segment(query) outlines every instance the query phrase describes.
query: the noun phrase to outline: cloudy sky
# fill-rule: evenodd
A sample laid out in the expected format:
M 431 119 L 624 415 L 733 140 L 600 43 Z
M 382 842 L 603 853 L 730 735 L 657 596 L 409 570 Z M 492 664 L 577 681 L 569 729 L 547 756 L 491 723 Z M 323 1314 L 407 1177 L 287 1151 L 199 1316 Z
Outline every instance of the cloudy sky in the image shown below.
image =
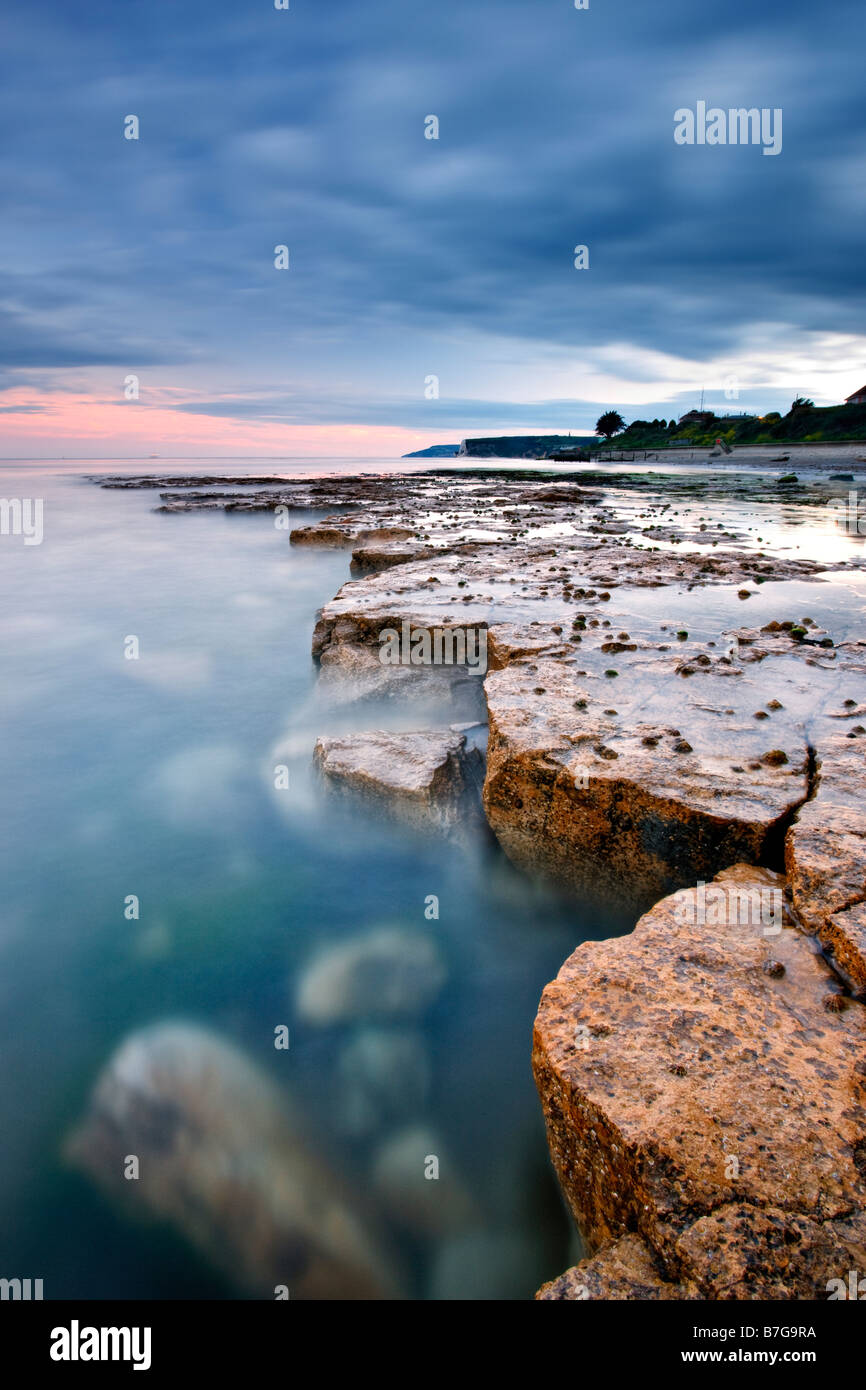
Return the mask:
M 0 455 L 18 457 L 310 455 L 387 456 L 472 434 L 591 430 L 601 409 L 617 406 L 627 418 L 680 414 L 701 398 L 718 409 L 785 409 L 798 392 L 831 404 L 866 383 L 866 325 L 862 238 L 866 200 L 866 9 L 861 0 L 729 0 L 711 6 L 684 0 L 540 0 L 300 0 L 278 11 L 272 0 L 7 0 L 0 22 L 0 239 Z M 720 107 L 782 108 L 783 150 L 773 158 L 754 145 L 676 145 L 673 113 L 701 102 Z M 574 246 L 589 246 L 589 269 L 574 269 Z M 289 269 L 275 268 L 276 246 L 289 247 Z M 128 115 L 139 118 L 139 139 L 123 137 Z M 425 138 L 425 119 L 437 116 L 439 140 Z M 138 378 L 138 399 L 126 399 L 128 378 Z

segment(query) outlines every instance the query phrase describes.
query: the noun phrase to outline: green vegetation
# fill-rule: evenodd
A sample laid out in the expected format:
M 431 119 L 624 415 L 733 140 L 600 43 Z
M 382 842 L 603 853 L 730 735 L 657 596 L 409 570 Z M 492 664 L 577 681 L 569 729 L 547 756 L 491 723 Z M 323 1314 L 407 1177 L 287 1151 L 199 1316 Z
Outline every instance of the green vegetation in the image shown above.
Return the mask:
M 660 419 L 632 421 L 612 442 L 617 450 L 643 450 L 674 447 L 711 447 L 720 438 L 732 446 L 752 444 L 784 444 L 788 442 L 811 442 L 866 439 L 866 404 L 817 407 L 810 401 L 801 397 L 794 401 L 785 417 L 774 411 L 763 416 L 743 414 L 720 416 L 711 411 L 690 411 L 677 421 Z M 610 447 L 610 439 L 593 444 L 593 452 Z M 598 423 L 597 429 L 603 434 L 602 423 L 618 413 L 609 411 Z
M 536 459 L 544 458 L 559 450 L 577 450 L 598 442 L 589 435 L 555 435 L 533 436 L 517 436 L 480 437 L 463 439 L 460 450 L 461 456 L 481 458 L 513 458 Z

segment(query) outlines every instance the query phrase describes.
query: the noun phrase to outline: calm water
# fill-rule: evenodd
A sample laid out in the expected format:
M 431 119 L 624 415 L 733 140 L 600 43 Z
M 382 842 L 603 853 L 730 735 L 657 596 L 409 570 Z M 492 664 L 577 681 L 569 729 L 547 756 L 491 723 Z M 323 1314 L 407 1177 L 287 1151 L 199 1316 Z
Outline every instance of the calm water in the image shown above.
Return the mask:
M 177 1019 L 203 1024 L 246 1053 L 296 1103 L 325 1162 L 343 1174 L 359 1208 L 383 1216 L 406 1267 L 404 1291 L 410 1297 L 530 1297 L 541 1281 L 560 1272 L 577 1254 L 551 1173 L 530 1066 L 531 1029 L 540 990 L 579 941 L 619 929 L 527 884 L 480 831 L 461 849 L 353 814 L 328 800 L 309 771 L 315 736 L 347 727 L 427 727 L 455 716 L 398 702 L 355 708 L 329 704 L 318 689 L 309 647 L 316 611 L 348 577 L 348 553 L 293 549 L 268 515 L 158 515 L 155 491 L 103 491 L 81 479 L 84 472 L 307 474 L 404 468 L 405 464 L 157 461 L 0 465 L 0 497 L 44 497 L 44 543 L 0 536 L 0 732 L 0 878 L 4 887 L 0 937 L 0 1277 L 43 1278 L 46 1297 L 234 1297 L 240 1292 L 196 1255 L 177 1229 L 133 1219 L 63 1161 L 63 1141 L 85 1111 L 95 1078 L 121 1042 L 142 1026 Z M 296 1015 L 295 992 L 313 954 L 384 925 L 425 932 L 440 950 L 448 980 L 434 1005 L 410 1024 L 414 1061 L 407 1072 L 387 1060 L 364 1024 L 314 1028 Z M 733 586 L 681 592 L 638 590 L 628 598 L 630 629 L 657 633 L 660 622 L 682 622 L 694 632 L 808 612 L 840 637 L 862 633 L 866 594 L 862 576 L 849 574 L 824 585 L 767 585 L 743 607 Z M 409 1237 L 370 1178 L 380 1146 L 418 1123 L 433 1134 L 475 1207 L 460 1229 Z M 862 552 L 862 542 L 843 539 L 828 515 L 732 505 L 721 514 L 773 550 L 831 559 Z M 274 1027 L 291 1028 L 290 1052 L 274 1053 Z M 679 506 L 682 523 L 701 520 L 705 502 Z M 290 767 L 289 791 L 273 788 L 277 761 Z M 132 893 L 140 899 L 140 919 L 126 921 L 123 902 Z M 439 920 L 425 920 L 425 898 L 439 897 Z M 615 499 L 625 516 L 644 505 L 633 496 Z M 124 659 L 124 640 L 136 636 L 140 660 Z M 320 513 L 296 512 L 293 525 L 311 523 Z
M 526 1297 L 568 1263 L 570 1233 L 552 1180 L 530 1068 L 531 1027 L 540 990 L 579 941 L 611 928 L 525 883 L 481 834 L 463 851 L 340 811 L 325 799 L 307 770 L 315 736 L 354 719 L 365 727 L 414 722 L 406 709 L 329 710 L 318 695 L 309 644 L 316 611 L 348 576 L 348 554 L 293 549 L 268 515 L 157 515 L 155 492 L 103 491 L 79 478 L 84 471 L 120 471 L 120 465 L 75 463 L 0 468 L 0 495 L 45 498 L 43 544 L 0 537 L 2 794 L 0 801 L 0 1046 L 0 1276 L 43 1278 L 46 1297 L 232 1297 L 237 1292 L 199 1259 L 176 1231 L 131 1220 L 62 1160 L 63 1139 L 85 1110 L 94 1079 L 119 1043 L 140 1026 L 178 1017 L 203 1023 L 241 1048 L 300 1103 L 326 1159 L 344 1173 L 360 1206 L 374 1208 L 369 1173 L 378 1146 L 407 1124 L 422 1122 L 441 1138 L 478 1210 L 462 1237 L 402 1240 L 409 1296 Z M 358 1122 L 357 1094 L 343 1061 L 359 1030 L 305 1026 L 294 1016 L 294 990 L 310 956 L 324 945 L 385 924 L 402 924 L 433 935 L 449 974 L 440 999 L 412 1026 L 429 1064 L 430 1088 L 397 1096 L 373 1122 Z M 291 767 L 290 791 L 274 791 L 273 768 L 277 756 Z M 291 1052 L 274 1054 L 274 1026 L 291 1026 Z M 423 902 L 430 893 L 440 898 L 440 919 L 426 922 Z M 123 901 L 139 896 L 140 920 L 126 921 Z M 140 660 L 124 659 L 124 638 L 139 638 Z M 129 465 L 130 471 L 168 470 L 161 460 Z M 214 471 L 187 462 L 182 471 Z M 295 525 L 319 515 L 298 512 Z

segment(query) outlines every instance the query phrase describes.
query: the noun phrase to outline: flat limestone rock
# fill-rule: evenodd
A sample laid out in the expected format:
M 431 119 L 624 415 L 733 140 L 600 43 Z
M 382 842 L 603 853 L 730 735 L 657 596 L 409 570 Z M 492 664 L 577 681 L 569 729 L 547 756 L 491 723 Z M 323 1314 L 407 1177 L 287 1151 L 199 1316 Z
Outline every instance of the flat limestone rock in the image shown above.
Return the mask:
M 808 937 L 767 909 L 783 900 L 784 878 L 744 864 L 724 872 L 700 895 L 697 887 L 668 897 L 643 916 L 630 936 L 580 945 L 544 991 L 535 1025 L 533 1067 L 544 1110 L 552 1161 L 584 1239 L 594 1254 L 631 1233 L 641 1238 L 663 1281 L 696 1289 L 698 1298 L 824 1298 L 827 1282 L 866 1259 L 866 1010 L 845 995 Z
M 467 754 L 465 734 L 447 729 L 395 733 L 379 730 L 319 739 L 315 745 L 314 761 L 328 784 L 339 790 L 376 803 L 379 809 L 402 821 L 424 829 L 451 830 L 459 821 L 472 786 L 471 765 L 477 761 L 477 755 Z
M 785 832 L 809 792 L 811 729 L 825 704 L 836 719 L 857 705 L 840 683 L 856 655 L 814 623 L 796 624 L 780 603 L 779 616 L 760 627 L 730 627 L 700 618 L 698 635 L 641 614 L 633 596 L 641 589 L 669 588 L 672 614 L 695 587 L 804 579 L 821 584 L 828 573 L 814 562 L 741 550 L 704 548 L 696 553 L 652 551 L 634 546 L 635 524 L 551 501 L 550 537 L 528 525 L 541 499 L 515 498 L 515 511 L 494 497 L 488 539 L 472 541 L 471 497 L 452 521 L 429 522 L 435 553 L 350 582 L 320 611 L 312 647 L 328 685 L 358 694 L 431 694 L 432 671 L 375 666 L 383 632 L 445 628 L 486 631 L 487 678 L 484 683 L 491 731 L 483 807 L 494 834 L 519 869 L 622 911 L 639 913 L 666 894 L 739 861 L 782 865 Z
M 415 533 L 404 527 L 372 527 L 354 524 L 350 521 L 339 524 L 331 517 L 324 521 L 313 525 L 297 528 L 291 531 L 290 540 L 293 545 L 305 545 L 323 548 L 345 548 L 357 545 L 386 545 L 390 542 L 409 541 Z
M 398 1296 L 399 1281 L 377 1234 L 356 1210 L 343 1186 L 304 1139 L 286 1097 L 232 1045 L 204 1028 L 184 1023 L 164 1023 L 133 1034 L 120 1046 L 98 1079 L 87 1112 L 67 1144 L 68 1157 L 128 1211 L 170 1223 L 241 1291 L 273 1300 L 277 1286 L 287 1286 L 291 1299 L 366 1299 Z M 124 1177 L 129 1154 L 138 1157 L 139 1175 L 134 1181 Z
M 476 722 L 484 711 L 483 682 L 484 668 L 479 664 L 476 669 L 462 664 L 414 665 L 382 660 L 384 634 L 401 631 L 401 620 L 384 617 L 370 626 L 349 617 L 336 619 L 332 624 L 320 617 L 314 635 L 313 651 L 320 663 L 319 693 L 328 704 L 345 705 L 367 700 L 411 701 L 425 705 L 432 712 L 426 716 L 439 721 L 447 710 L 455 717 L 471 715 Z M 449 642 L 470 641 L 476 645 L 482 640 L 475 631 L 467 638 L 464 630 L 463 638 L 449 636 Z M 450 624 L 451 628 L 461 632 L 459 624 Z M 473 645 L 473 655 L 477 658 L 478 646 Z
M 352 531 L 336 525 L 319 525 L 296 528 L 291 533 L 290 537 L 292 545 L 307 545 L 325 549 L 340 549 L 349 547 L 355 543 L 355 537 Z
M 325 704 L 343 706 L 366 700 L 421 700 L 452 697 L 454 683 L 441 668 L 415 667 L 385 664 L 379 658 L 378 650 L 363 642 L 343 641 L 325 650 L 320 665 L 319 692 Z M 480 693 L 480 681 L 474 680 L 475 689 Z M 469 685 L 468 678 L 464 678 L 463 685 Z
M 678 887 L 709 879 L 722 867 L 740 861 L 758 862 L 780 848 L 787 822 L 808 794 L 806 739 L 796 721 L 776 721 L 771 740 L 760 721 L 745 722 L 719 705 L 714 709 L 695 684 L 670 678 L 668 658 L 653 656 L 635 677 L 633 693 L 619 688 L 606 698 L 617 703 L 612 715 L 602 709 L 607 700 L 575 672 L 574 664 L 550 657 L 511 664 L 490 674 L 485 683 L 490 722 L 484 802 L 488 822 L 511 860 L 529 873 L 539 873 L 584 896 L 640 911 Z M 767 752 L 775 745 L 777 761 L 767 761 Z
M 429 558 L 437 553 L 433 548 L 410 540 L 402 539 L 387 541 L 368 541 L 353 548 L 351 568 L 353 574 L 372 574 L 420 559 Z

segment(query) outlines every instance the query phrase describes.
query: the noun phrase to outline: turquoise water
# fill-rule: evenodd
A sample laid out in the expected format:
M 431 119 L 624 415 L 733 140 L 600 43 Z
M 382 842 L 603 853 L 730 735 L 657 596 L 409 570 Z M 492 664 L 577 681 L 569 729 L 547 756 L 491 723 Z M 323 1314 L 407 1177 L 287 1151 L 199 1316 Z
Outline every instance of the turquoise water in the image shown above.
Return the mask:
M 328 802 L 307 769 L 316 736 L 353 719 L 364 727 L 412 720 L 406 709 L 327 709 L 318 691 L 309 646 L 316 611 L 348 576 L 348 554 L 293 549 L 268 515 L 158 515 L 154 492 L 100 490 L 78 475 L 118 463 L 2 466 L 0 495 L 44 498 L 44 542 L 27 547 L 19 536 L 0 536 L 1 795 L 0 800 L 0 1276 L 43 1278 L 46 1297 L 237 1297 L 174 1230 L 131 1219 L 62 1160 L 63 1139 L 85 1109 L 93 1081 L 118 1044 L 140 1026 L 176 1018 L 201 1022 L 240 1047 L 300 1103 L 328 1161 L 342 1171 L 359 1206 L 376 1207 L 368 1176 L 372 1153 L 400 1124 L 422 1122 L 441 1136 L 482 1216 L 482 1238 L 467 1292 L 477 1297 L 525 1297 L 568 1264 L 570 1233 L 550 1170 L 530 1064 L 531 1029 L 540 990 L 579 941 L 612 928 L 526 883 L 481 832 L 462 850 L 351 814 Z M 449 971 L 446 987 L 417 1027 L 430 1065 L 430 1092 L 359 1135 L 340 1059 L 352 1030 L 305 1028 L 293 1014 L 294 990 L 312 952 L 326 943 L 373 930 L 384 922 L 432 933 Z M 434 1277 L 443 1242 L 404 1239 L 408 1296 L 448 1295 L 449 1285 Z M 278 748 L 291 769 L 290 790 L 275 792 L 272 773 Z M 274 1026 L 292 1027 L 291 1053 L 281 1060 L 273 1049 Z M 426 922 L 423 903 L 430 893 L 440 898 L 440 920 Z M 124 918 L 125 898 L 140 898 L 139 920 Z M 124 640 L 139 638 L 139 660 L 124 659 Z M 163 460 L 129 465 L 130 471 L 166 470 Z M 321 514 L 298 512 L 292 523 L 304 525 Z

